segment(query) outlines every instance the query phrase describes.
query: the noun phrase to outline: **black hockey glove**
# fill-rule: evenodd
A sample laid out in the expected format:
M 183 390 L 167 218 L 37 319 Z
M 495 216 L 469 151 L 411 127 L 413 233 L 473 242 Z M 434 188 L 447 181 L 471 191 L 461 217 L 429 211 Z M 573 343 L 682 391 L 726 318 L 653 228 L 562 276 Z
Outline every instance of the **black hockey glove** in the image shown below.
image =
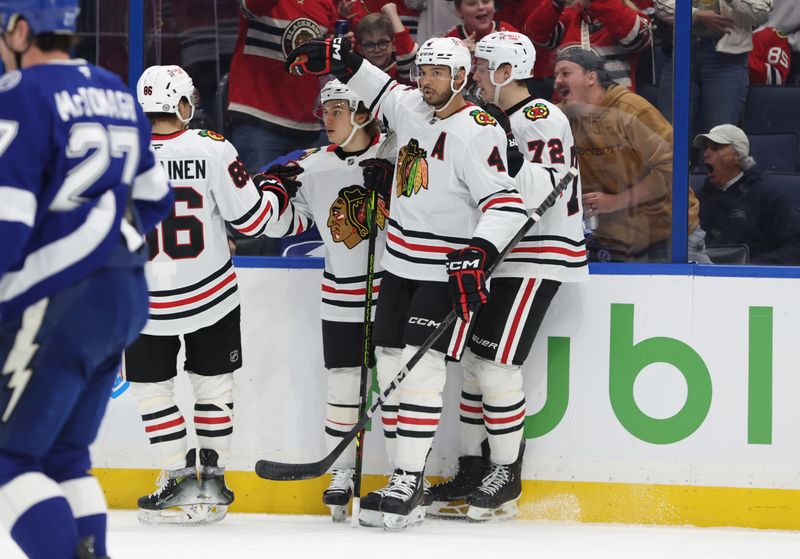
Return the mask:
M 485 271 L 487 259 L 486 251 L 473 245 L 468 247 L 448 253 L 447 258 L 446 269 L 449 276 L 448 287 L 454 309 L 462 321 L 466 322 L 470 321 L 470 311 L 475 311 L 488 300 L 488 289 L 486 283 Z
M 274 194 L 278 201 L 278 205 L 279 215 L 282 215 L 285 210 L 288 206 L 291 196 L 280 179 L 272 175 L 260 174 L 256 174 L 252 179 L 257 188 L 263 192 L 270 192 Z M 296 193 L 296 188 L 294 192 Z
M 298 189 L 302 185 L 301 181 L 297 180 L 297 176 L 305 170 L 295 162 L 284 165 L 277 164 L 269 167 L 262 174 L 275 177 L 280 180 L 289 197 L 292 198 L 296 195 Z
M 363 159 L 358 165 L 363 168 L 364 187 L 368 189 L 372 189 L 388 203 L 394 181 L 394 166 L 389 160 L 380 158 Z
M 338 36 L 324 39 L 312 39 L 298 46 L 288 55 L 285 67 L 287 72 L 297 75 L 323 75 L 332 74 L 341 79 L 349 76 L 356 72 L 363 61 L 361 57 L 353 53 L 350 41 L 344 37 Z
M 519 150 L 518 143 L 512 132 L 510 124 L 510 119 L 503 109 L 496 105 L 491 103 L 484 106 L 484 110 L 494 118 L 506 133 L 507 143 L 507 158 L 510 177 L 515 177 L 521 168 L 525 158 Z

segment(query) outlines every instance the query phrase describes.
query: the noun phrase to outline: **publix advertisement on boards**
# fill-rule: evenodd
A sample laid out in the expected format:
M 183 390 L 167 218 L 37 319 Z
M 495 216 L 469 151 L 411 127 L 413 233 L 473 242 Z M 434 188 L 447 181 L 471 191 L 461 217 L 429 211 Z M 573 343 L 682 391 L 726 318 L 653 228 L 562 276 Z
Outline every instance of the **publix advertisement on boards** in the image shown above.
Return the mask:
M 588 283 L 563 285 L 546 317 L 524 370 L 527 402 L 525 479 L 795 489 L 800 487 L 800 293 L 796 279 L 594 275 Z M 325 455 L 324 418 L 326 373 L 322 365 L 319 308 L 321 270 L 244 268 L 237 270 L 242 300 L 243 368 L 236 373 L 234 442 L 229 470 L 250 470 L 259 458 L 298 461 L 315 461 Z M 92 455 L 98 468 L 157 468 L 129 390 L 112 399 Z M 451 469 L 458 454 L 458 397 L 461 379 L 458 364 L 449 365 L 444 412 L 427 473 L 435 475 Z M 381 475 L 388 470 L 377 415 L 365 443 L 365 471 Z M 191 417 L 188 381 L 178 375 L 179 403 L 187 418 Z

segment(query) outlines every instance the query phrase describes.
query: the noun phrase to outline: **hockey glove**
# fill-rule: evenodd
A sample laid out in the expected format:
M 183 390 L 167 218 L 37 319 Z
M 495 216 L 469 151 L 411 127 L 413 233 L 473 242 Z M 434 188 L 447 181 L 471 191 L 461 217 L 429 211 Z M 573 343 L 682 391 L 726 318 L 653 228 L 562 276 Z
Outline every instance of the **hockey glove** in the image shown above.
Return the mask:
M 298 175 L 302 173 L 304 169 L 296 163 L 294 162 L 284 165 L 273 165 L 269 167 L 263 172 L 265 175 L 275 177 L 281 182 L 289 197 L 292 198 L 296 195 L 298 189 L 302 185 L 301 181 L 297 180 Z
M 285 210 L 288 206 L 291 197 L 289 193 L 281 180 L 273 175 L 257 174 L 252 179 L 257 188 L 263 192 L 270 192 L 277 198 L 278 204 L 279 215 L 282 215 Z M 296 193 L 296 188 L 294 192 Z
M 357 71 L 363 61 L 361 57 L 351 52 L 351 42 L 344 37 L 338 36 L 324 39 L 312 39 L 298 46 L 288 55 L 285 67 L 287 72 L 297 75 L 323 75 L 332 74 L 340 78 L 345 78 Z
M 496 105 L 489 103 L 484 106 L 484 110 L 494 118 L 506 133 L 507 143 L 507 156 L 509 175 L 515 177 L 523 164 L 524 158 L 518 148 L 518 143 L 512 132 L 510 124 L 510 119 L 503 109 Z
M 454 310 L 462 321 L 466 322 L 470 321 L 470 311 L 475 311 L 488 300 L 488 289 L 486 284 L 485 271 L 487 256 L 483 249 L 472 246 L 448 253 L 447 258 L 446 269 L 449 276 L 448 287 Z
M 390 160 L 379 158 L 364 159 L 358 165 L 363 168 L 364 188 L 375 190 L 379 196 L 388 202 L 394 180 L 394 166 Z

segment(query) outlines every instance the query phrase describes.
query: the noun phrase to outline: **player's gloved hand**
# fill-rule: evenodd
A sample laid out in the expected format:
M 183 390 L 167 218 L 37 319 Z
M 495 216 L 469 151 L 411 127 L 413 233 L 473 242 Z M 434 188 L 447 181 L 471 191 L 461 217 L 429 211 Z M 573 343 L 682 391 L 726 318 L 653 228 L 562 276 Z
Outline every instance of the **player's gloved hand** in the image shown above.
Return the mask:
M 265 175 L 275 177 L 279 179 L 290 198 L 293 198 L 303 183 L 296 178 L 305 170 L 300 165 L 295 162 L 291 162 L 285 165 L 276 164 L 269 167 L 264 171 Z
M 524 157 L 519 150 L 518 143 L 512 132 L 510 124 L 510 120 L 506 112 L 498 106 L 492 103 L 484 105 L 484 110 L 494 118 L 506 133 L 507 143 L 507 150 L 508 172 L 511 177 L 515 177 L 519 171 L 524 161 Z
M 332 74 L 340 78 L 348 76 L 355 72 L 360 66 L 363 61 L 361 57 L 353 53 L 350 41 L 344 37 L 339 36 L 323 39 L 312 39 L 298 46 L 288 55 L 285 67 L 287 72 L 297 75 L 323 75 Z
M 388 159 L 376 158 L 362 160 L 359 164 L 363 169 L 364 186 L 368 189 L 372 189 L 387 202 L 390 198 L 391 189 L 394 182 L 394 165 Z
M 256 174 L 252 179 L 257 188 L 263 192 L 269 192 L 275 195 L 277 199 L 279 207 L 279 215 L 282 215 L 287 207 L 292 196 L 296 193 L 296 187 L 291 195 L 283 182 L 277 177 L 273 175 L 261 174 Z
M 463 322 L 468 322 L 470 318 L 470 311 L 475 311 L 488 300 L 488 289 L 486 283 L 485 271 L 487 259 L 486 251 L 473 245 L 468 247 L 448 253 L 447 257 L 446 269 L 449 276 L 448 287 L 454 309 Z

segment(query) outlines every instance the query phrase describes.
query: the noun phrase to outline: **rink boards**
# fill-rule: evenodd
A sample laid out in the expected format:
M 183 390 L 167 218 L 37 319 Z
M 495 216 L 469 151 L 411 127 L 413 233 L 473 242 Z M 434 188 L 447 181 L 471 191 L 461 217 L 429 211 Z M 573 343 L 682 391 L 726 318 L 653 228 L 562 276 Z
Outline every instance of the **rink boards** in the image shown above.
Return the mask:
M 562 286 L 546 318 L 524 371 L 527 400 L 525 478 L 521 509 L 523 518 L 539 519 L 800 529 L 800 361 L 797 357 L 800 327 L 800 280 L 789 278 L 725 278 L 671 275 L 594 275 L 589 283 Z M 325 374 L 322 367 L 319 316 L 320 269 L 238 268 L 242 301 L 243 369 L 236 373 L 235 428 L 229 482 L 236 493 L 235 510 L 247 512 L 326 513 L 319 498 L 328 478 L 303 482 L 264 482 L 251 473 L 256 460 L 264 457 L 288 461 L 314 461 L 324 455 Z M 112 507 L 133 508 L 137 497 L 152 490 L 157 465 L 149 450 L 131 394 L 127 391 L 112 400 L 92 456 Z M 445 410 L 426 474 L 433 476 L 447 474 L 457 458 L 459 366 L 450 365 L 445 396 Z M 369 431 L 365 447 L 366 488 L 381 485 L 387 466 L 379 431 Z M 185 397 L 179 401 L 188 421 L 192 411 Z M 188 384 L 179 378 L 182 395 L 188 394 Z

